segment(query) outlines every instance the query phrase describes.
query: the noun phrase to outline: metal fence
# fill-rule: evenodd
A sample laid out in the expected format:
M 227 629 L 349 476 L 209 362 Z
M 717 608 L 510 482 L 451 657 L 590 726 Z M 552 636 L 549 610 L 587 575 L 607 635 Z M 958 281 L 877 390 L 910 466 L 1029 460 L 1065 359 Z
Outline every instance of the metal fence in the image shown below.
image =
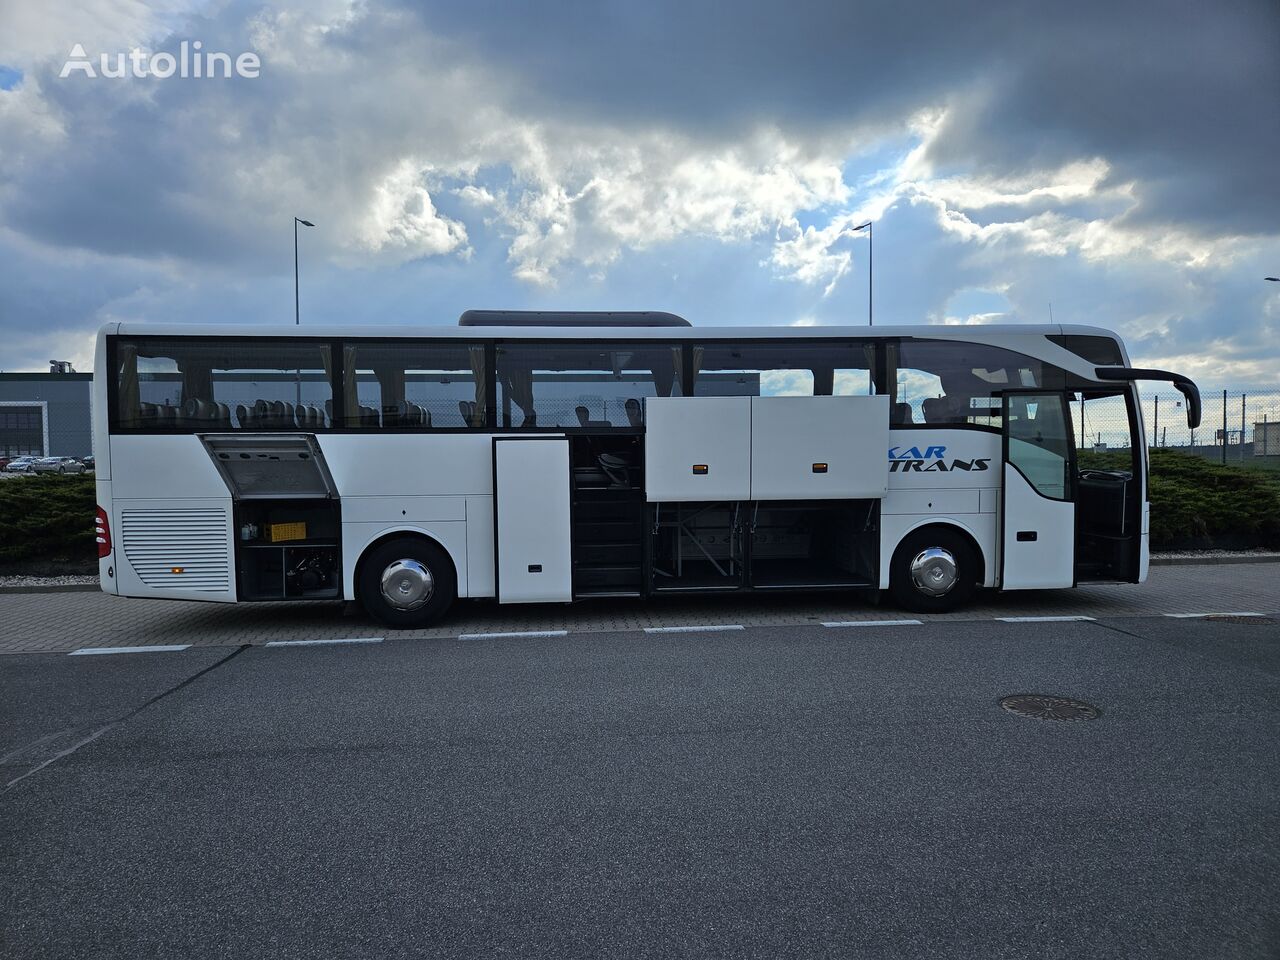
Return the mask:
M 1140 398 L 1148 446 L 1177 448 L 1203 456 L 1230 461 L 1262 460 L 1280 467 L 1280 393 L 1279 389 L 1205 391 L 1202 395 L 1203 409 L 1201 425 L 1193 431 L 1187 427 L 1185 401 L 1175 390 L 1142 392 Z M 1116 397 L 1073 402 L 1073 420 L 1081 448 L 1098 449 L 1127 448 L 1132 441 L 1124 399 Z

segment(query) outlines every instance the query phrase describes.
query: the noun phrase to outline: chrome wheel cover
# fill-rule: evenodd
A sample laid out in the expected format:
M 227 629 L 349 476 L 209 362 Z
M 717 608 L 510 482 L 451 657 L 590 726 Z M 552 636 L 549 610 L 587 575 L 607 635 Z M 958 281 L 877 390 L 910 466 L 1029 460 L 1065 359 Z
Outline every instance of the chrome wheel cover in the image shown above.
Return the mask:
M 429 569 L 422 562 L 412 559 L 400 559 L 390 564 L 385 568 L 381 577 L 381 593 L 384 600 L 394 609 L 408 611 L 419 609 L 431 599 L 435 589 L 434 578 Z
M 954 556 L 948 551 L 939 547 L 930 547 L 917 554 L 910 564 L 910 575 L 916 589 L 927 596 L 938 597 L 945 595 L 955 586 L 958 580 L 958 569 Z

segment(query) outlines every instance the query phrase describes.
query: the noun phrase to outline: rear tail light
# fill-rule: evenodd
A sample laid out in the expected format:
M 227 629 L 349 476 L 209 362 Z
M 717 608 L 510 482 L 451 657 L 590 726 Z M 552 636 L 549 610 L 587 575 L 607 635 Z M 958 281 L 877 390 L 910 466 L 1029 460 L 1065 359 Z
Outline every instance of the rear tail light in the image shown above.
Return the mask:
M 96 508 L 95 525 L 95 534 L 99 559 L 108 557 L 112 551 L 109 523 L 105 512 L 100 506 Z

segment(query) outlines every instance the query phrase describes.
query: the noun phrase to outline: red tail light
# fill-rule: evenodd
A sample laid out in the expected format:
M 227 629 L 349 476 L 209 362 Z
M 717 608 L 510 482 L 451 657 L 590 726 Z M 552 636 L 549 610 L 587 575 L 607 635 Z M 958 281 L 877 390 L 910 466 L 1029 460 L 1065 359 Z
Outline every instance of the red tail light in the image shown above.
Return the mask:
M 99 560 L 107 557 L 111 554 L 112 549 L 109 525 L 107 515 L 99 505 L 96 509 L 95 524 L 95 533 Z

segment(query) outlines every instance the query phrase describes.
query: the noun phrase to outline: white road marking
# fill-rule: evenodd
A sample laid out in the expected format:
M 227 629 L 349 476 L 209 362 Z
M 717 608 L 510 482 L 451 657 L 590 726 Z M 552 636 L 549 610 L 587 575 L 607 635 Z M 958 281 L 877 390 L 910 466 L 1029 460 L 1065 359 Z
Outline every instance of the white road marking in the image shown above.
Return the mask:
M 117 647 L 81 648 L 70 652 L 66 655 L 99 655 L 122 654 L 157 652 L 178 652 L 189 648 L 191 644 L 178 644 L 176 645 L 161 645 Z
M 1094 621 L 1097 618 L 1081 615 L 1066 615 L 1064 616 L 1031 616 L 1009 617 L 998 617 L 994 619 L 1004 622 L 1015 623 L 1052 622 Z
M 376 638 L 356 638 L 299 640 L 285 641 L 270 641 L 264 645 L 268 647 L 299 646 L 324 645 L 380 643 L 384 638 L 378 637 Z
M 922 625 L 923 622 L 917 619 L 897 619 L 895 620 L 842 621 L 822 622 L 821 626 L 831 628 L 856 627 L 871 627 L 905 625 Z
M 1226 612 L 1224 613 L 1166 613 L 1165 617 L 1184 619 L 1202 618 L 1220 616 L 1262 617 L 1267 615 L 1254 612 Z
M 520 631 L 460 634 L 457 639 L 462 640 L 489 639 L 498 638 L 531 638 L 567 636 L 568 630 L 547 630 L 545 631 Z
M 652 634 L 659 633 L 700 632 L 733 631 L 746 629 L 741 625 L 732 624 L 730 625 L 690 625 L 655 627 L 645 627 L 644 632 Z

